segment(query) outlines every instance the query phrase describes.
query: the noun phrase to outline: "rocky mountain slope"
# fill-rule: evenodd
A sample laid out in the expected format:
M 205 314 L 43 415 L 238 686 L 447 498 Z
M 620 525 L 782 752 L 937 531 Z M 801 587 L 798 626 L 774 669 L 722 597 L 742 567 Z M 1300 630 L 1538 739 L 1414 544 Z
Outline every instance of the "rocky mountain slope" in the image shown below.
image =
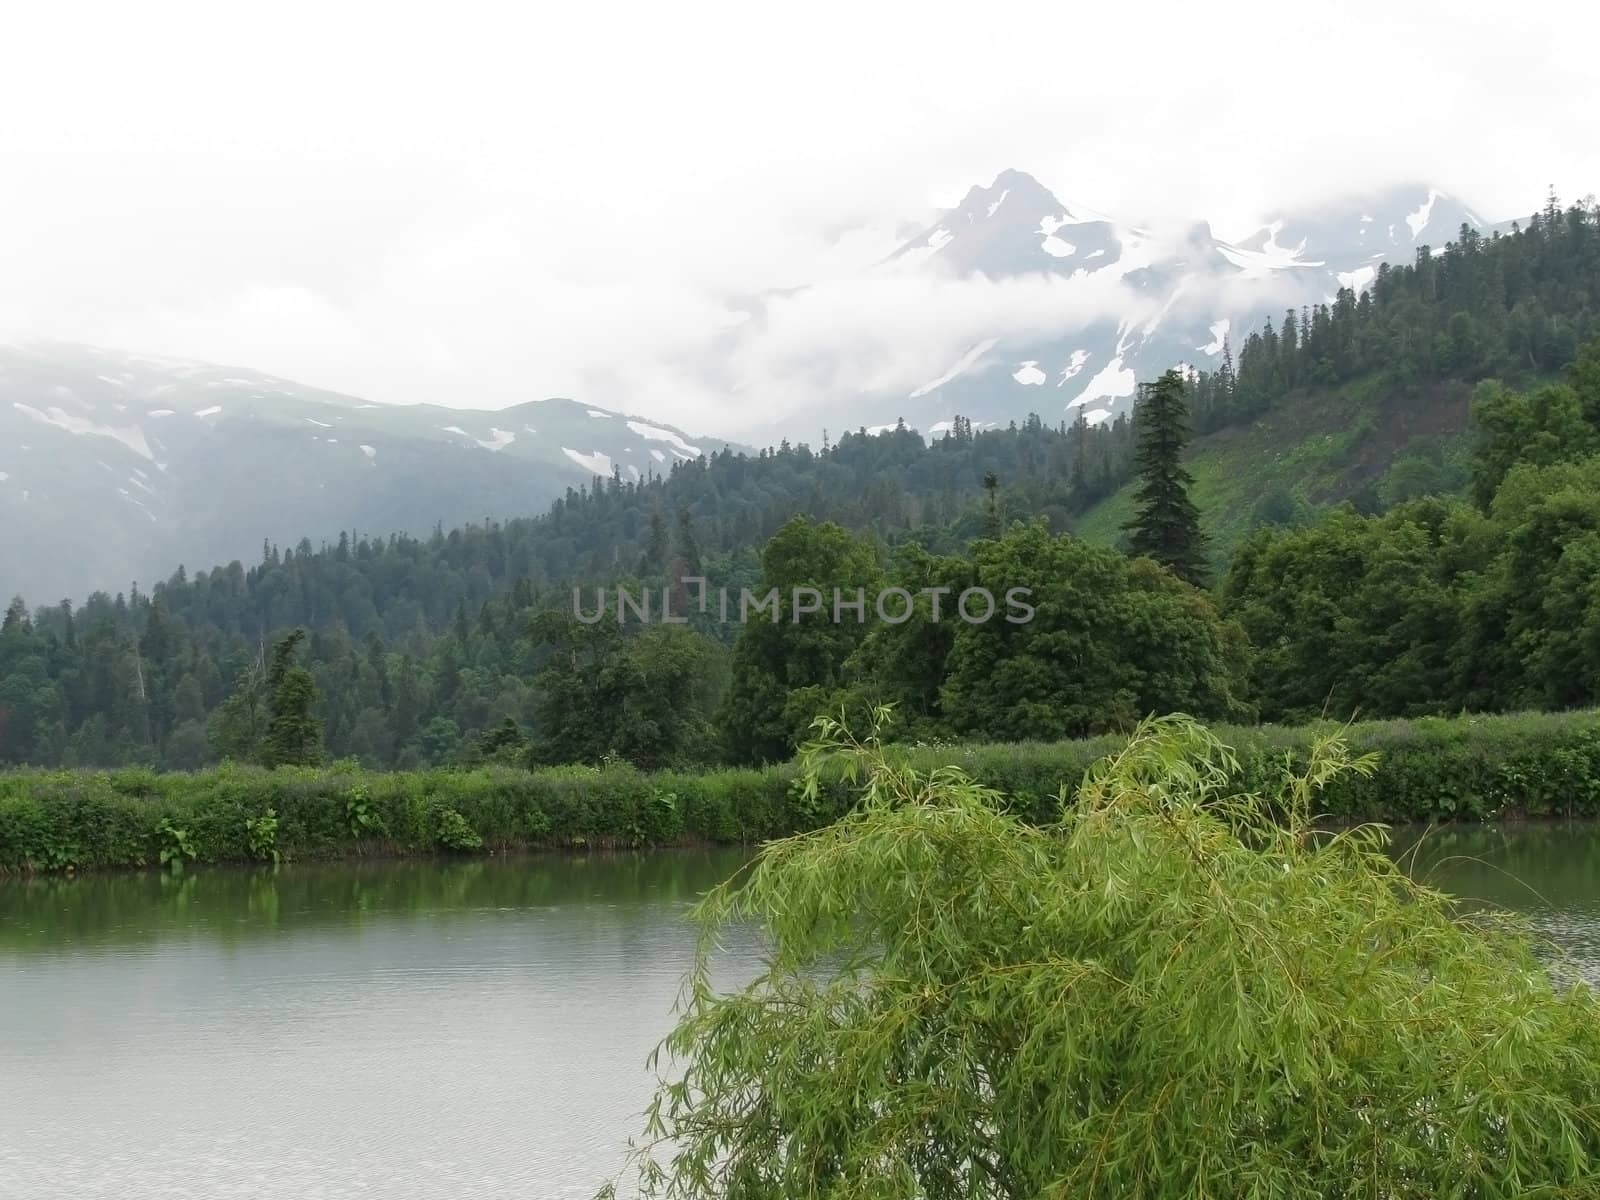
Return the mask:
M 879 266 L 878 270 L 935 281 L 964 280 L 1035 288 L 1040 310 L 1059 310 L 1061 316 L 1016 324 L 1013 306 L 996 304 L 994 321 L 943 361 L 927 361 L 927 380 L 904 392 L 871 392 L 831 406 L 821 423 L 876 426 L 902 419 L 919 430 L 938 432 L 958 413 L 983 426 L 1040 414 L 1047 422 L 1072 421 L 1081 410 L 1093 424 L 1130 408 L 1137 383 L 1175 365 L 1216 367 L 1230 338 L 1236 348 L 1248 332 L 1294 308 L 1331 299 L 1342 286 L 1360 291 L 1373 280 L 1381 263 L 1409 264 L 1421 246 L 1443 247 L 1464 225 L 1486 228 L 1480 216 L 1438 189 L 1422 185 L 1395 187 L 1372 196 L 1279 215 L 1237 242 L 1222 240 L 1205 221 L 1174 229 L 1147 229 L 1065 203 L 1026 173 L 1008 169 L 988 187 L 978 186 Z

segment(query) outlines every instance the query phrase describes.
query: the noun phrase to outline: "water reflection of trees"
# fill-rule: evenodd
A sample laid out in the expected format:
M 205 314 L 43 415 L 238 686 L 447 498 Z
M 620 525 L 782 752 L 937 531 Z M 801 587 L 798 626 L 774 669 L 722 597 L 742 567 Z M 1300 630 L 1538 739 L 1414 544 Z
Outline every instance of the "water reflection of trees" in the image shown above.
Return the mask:
M 1395 830 L 1393 851 L 1412 867 L 1415 876 L 1456 895 L 1518 910 L 1569 909 L 1600 911 L 1600 827 L 1592 823 L 1529 824 L 1490 826 L 1436 827 L 1426 830 L 1411 828 Z
M 735 848 L 505 857 L 425 861 L 350 861 L 296 864 L 254 869 L 218 867 L 173 874 L 153 872 L 105 873 L 80 877 L 46 876 L 0 879 L 0 948 L 10 951 L 49 951 L 67 945 L 127 945 L 201 933 L 228 943 L 289 931 L 405 918 L 450 921 L 487 910 L 525 910 L 587 905 L 609 909 L 685 905 L 739 867 L 747 852 Z

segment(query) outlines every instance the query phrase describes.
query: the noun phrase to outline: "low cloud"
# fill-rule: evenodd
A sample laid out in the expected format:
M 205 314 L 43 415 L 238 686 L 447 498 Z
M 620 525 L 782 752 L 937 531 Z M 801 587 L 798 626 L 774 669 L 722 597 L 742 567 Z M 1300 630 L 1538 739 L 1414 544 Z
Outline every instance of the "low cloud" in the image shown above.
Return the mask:
M 296 0 L 243 38 L 225 9 L 195 0 L 133 6 L 94 1 L 19 9 L 11 42 L 33 48 L 0 74 L 0 107 L 27 117 L 0 123 L 9 186 L 0 198 L 0 336 L 42 336 L 241 364 L 377 400 L 491 408 L 557 394 L 666 418 L 697 431 L 742 433 L 818 400 L 919 387 L 982 339 L 1026 336 L 1137 308 L 1139 298 L 1089 282 L 946 280 L 926 287 L 873 269 L 911 227 L 1007 166 L 1032 171 L 1065 201 L 1140 221 L 1205 218 L 1237 237 L 1264 211 L 1377 184 L 1421 177 L 1465 198 L 1488 219 L 1529 210 L 1548 179 L 1568 198 L 1597 186 L 1592 12 L 1557 21 L 1509 22 L 1490 0 L 1462 0 L 1448 14 L 1361 0 L 1330 24 L 1320 11 L 1249 0 L 1221 28 L 1212 9 L 1178 6 L 1136 29 L 1121 10 L 1075 12 L 1065 29 L 1059 4 L 1001 2 L 963 21 L 930 20 L 915 6 L 826 3 L 799 23 L 747 5 L 656 7 L 409 11 L 367 0 L 332 7 Z M 1377 89 L 1358 83 L 1363 66 L 1390 46 L 1427 47 Z M 1060 69 L 1025 66 L 1045 53 Z M 1227 296 L 1184 299 L 1226 308 Z
M 990 356 L 999 358 L 1042 337 L 1060 337 L 1099 319 L 1140 320 L 1155 312 L 1151 301 L 1115 279 L 1093 275 L 1071 278 L 1039 274 L 994 281 L 980 275 L 960 279 L 881 271 L 831 282 L 771 301 L 741 332 L 725 363 L 731 393 L 758 401 L 774 421 L 825 402 L 839 403 L 864 394 L 906 395 L 930 381 L 983 341 L 996 341 Z

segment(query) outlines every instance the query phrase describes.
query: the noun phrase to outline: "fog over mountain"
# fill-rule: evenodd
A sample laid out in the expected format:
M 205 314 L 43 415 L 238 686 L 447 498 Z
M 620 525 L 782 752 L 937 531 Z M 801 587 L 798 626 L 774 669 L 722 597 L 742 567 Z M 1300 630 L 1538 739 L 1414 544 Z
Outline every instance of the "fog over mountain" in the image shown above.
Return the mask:
M 1479 215 L 1439 189 L 1420 184 L 1280 215 L 1236 242 L 1223 241 L 1202 220 L 1157 229 L 1126 223 L 1062 200 L 1027 173 L 1006 169 L 880 259 L 851 274 L 744 298 L 732 322 L 683 370 L 707 390 L 748 396 L 754 419 L 741 422 L 747 442 L 820 441 L 823 431 L 907 424 L 935 437 L 960 413 L 982 428 L 1038 414 L 1051 423 L 1107 420 L 1130 407 L 1137 383 L 1175 365 L 1213 368 L 1230 341 L 1285 310 L 1367 284 L 1382 261 L 1409 261 L 1421 246 L 1442 245 L 1465 223 L 1481 227 Z M 51 598 L 163 579 L 180 563 L 196 568 L 258 555 L 261 544 L 335 539 L 341 531 L 422 533 L 471 521 L 539 513 L 567 489 L 602 476 L 636 481 L 735 442 L 672 426 L 641 405 L 624 414 L 576 399 L 543 399 L 534 382 L 522 403 L 492 410 L 463 407 L 461 390 L 442 393 L 445 404 L 382 405 L 253 370 L 55 342 L 0 345 L 0 592 Z
M 163 580 L 180 564 L 202 569 L 235 560 L 258 561 L 264 540 L 291 548 L 304 537 L 316 543 L 350 532 L 420 534 L 469 522 L 539 513 L 568 489 L 613 476 L 636 481 L 722 448 L 724 441 L 691 437 L 674 427 L 564 399 L 537 400 L 490 413 L 432 406 L 378 405 L 253 371 L 58 343 L 0 346 L 0 591 L 44 602 Z
M 1135 19 L 1118 9 L 1001 1 L 957 20 L 913 5 L 820 3 L 781 27 L 750 6 L 510 8 L 467 0 L 443 18 L 428 7 L 288 0 L 242 38 L 213 4 L 164 0 L 134 7 L 84 0 L 13 13 L 7 43 L 21 48 L 0 76 L 0 152 L 10 184 L 0 199 L 0 340 L 47 338 L 205 362 L 239 364 L 367 401 L 496 410 L 550 394 L 752 441 L 781 422 L 799 430 L 816 406 L 883 392 L 876 421 L 992 336 L 1011 374 L 1100 298 L 1041 289 L 1016 257 L 991 264 L 1004 286 L 912 286 L 875 267 L 1008 167 L 1027 170 L 1075 215 L 1111 214 L 1118 237 L 1141 229 L 1170 244 L 1203 219 L 1215 240 L 1269 254 L 1309 236 L 1304 258 L 1316 259 L 1329 215 L 1343 236 L 1366 209 L 1323 206 L 1423 180 L 1493 221 L 1533 212 L 1549 184 L 1570 201 L 1600 180 L 1590 48 L 1600 19 L 1586 7 L 1525 21 L 1484 0 L 1430 6 L 1355 1 L 1334 22 L 1315 9 L 1244 0 L 1225 10 L 1161 4 Z M 1421 197 L 1406 194 L 1381 226 L 1404 244 Z M 1102 335 L 1090 349 L 1105 370 L 1120 339 Z M 1092 254 L 1087 226 L 1057 238 Z M 1252 238 L 1276 217 L 1287 221 L 1274 240 Z M 779 314 L 774 296 L 806 294 Z
M 818 425 L 870 428 L 898 421 L 937 434 L 957 413 L 983 423 L 1002 423 L 1036 413 L 1052 424 L 1084 413 L 1091 424 L 1110 418 L 1130 405 L 1137 383 L 1173 366 L 1216 367 L 1228 344 L 1291 308 L 1329 300 L 1343 287 L 1362 290 L 1383 262 L 1410 263 L 1421 246 L 1443 247 L 1464 225 L 1485 226 L 1476 212 L 1434 186 L 1415 184 L 1284 211 L 1234 243 L 1220 239 L 1204 219 L 1151 227 L 1128 223 L 1063 200 L 1025 172 L 1007 169 L 986 186 L 977 186 L 881 262 L 852 277 L 764 297 L 750 306 L 748 319 L 729 334 L 713 364 L 726 388 L 762 395 L 783 410 L 776 427 L 795 437 L 814 436 Z

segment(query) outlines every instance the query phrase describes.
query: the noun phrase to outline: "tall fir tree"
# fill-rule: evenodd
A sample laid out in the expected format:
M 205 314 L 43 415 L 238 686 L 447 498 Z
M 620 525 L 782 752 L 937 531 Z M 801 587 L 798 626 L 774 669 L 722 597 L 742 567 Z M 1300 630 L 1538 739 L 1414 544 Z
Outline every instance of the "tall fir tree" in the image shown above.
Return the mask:
M 683 560 L 685 576 L 698 577 L 702 572 L 701 552 L 696 538 L 690 513 L 687 507 L 680 507 L 678 514 L 677 545 L 678 556 Z
M 640 574 L 647 576 L 655 575 L 665 569 L 668 557 L 669 541 L 664 519 L 659 508 L 654 508 L 651 513 L 647 543 L 640 560 Z
M 1136 493 L 1137 513 L 1124 528 L 1131 532 L 1131 551 L 1156 560 L 1190 583 L 1204 587 L 1207 575 L 1204 534 L 1200 530 L 1199 514 L 1187 491 L 1194 481 L 1180 461 L 1190 434 L 1184 380 L 1177 370 L 1169 370 L 1152 383 L 1142 385 L 1135 410 L 1136 462 L 1141 483 Z
M 984 536 L 989 539 L 998 539 L 1002 532 L 1002 518 L 998 493 L 999 483 L 997 474 L 991 470 L 984 475 L 983 486 L 985 493 L 985 505 L 983 523 Z

